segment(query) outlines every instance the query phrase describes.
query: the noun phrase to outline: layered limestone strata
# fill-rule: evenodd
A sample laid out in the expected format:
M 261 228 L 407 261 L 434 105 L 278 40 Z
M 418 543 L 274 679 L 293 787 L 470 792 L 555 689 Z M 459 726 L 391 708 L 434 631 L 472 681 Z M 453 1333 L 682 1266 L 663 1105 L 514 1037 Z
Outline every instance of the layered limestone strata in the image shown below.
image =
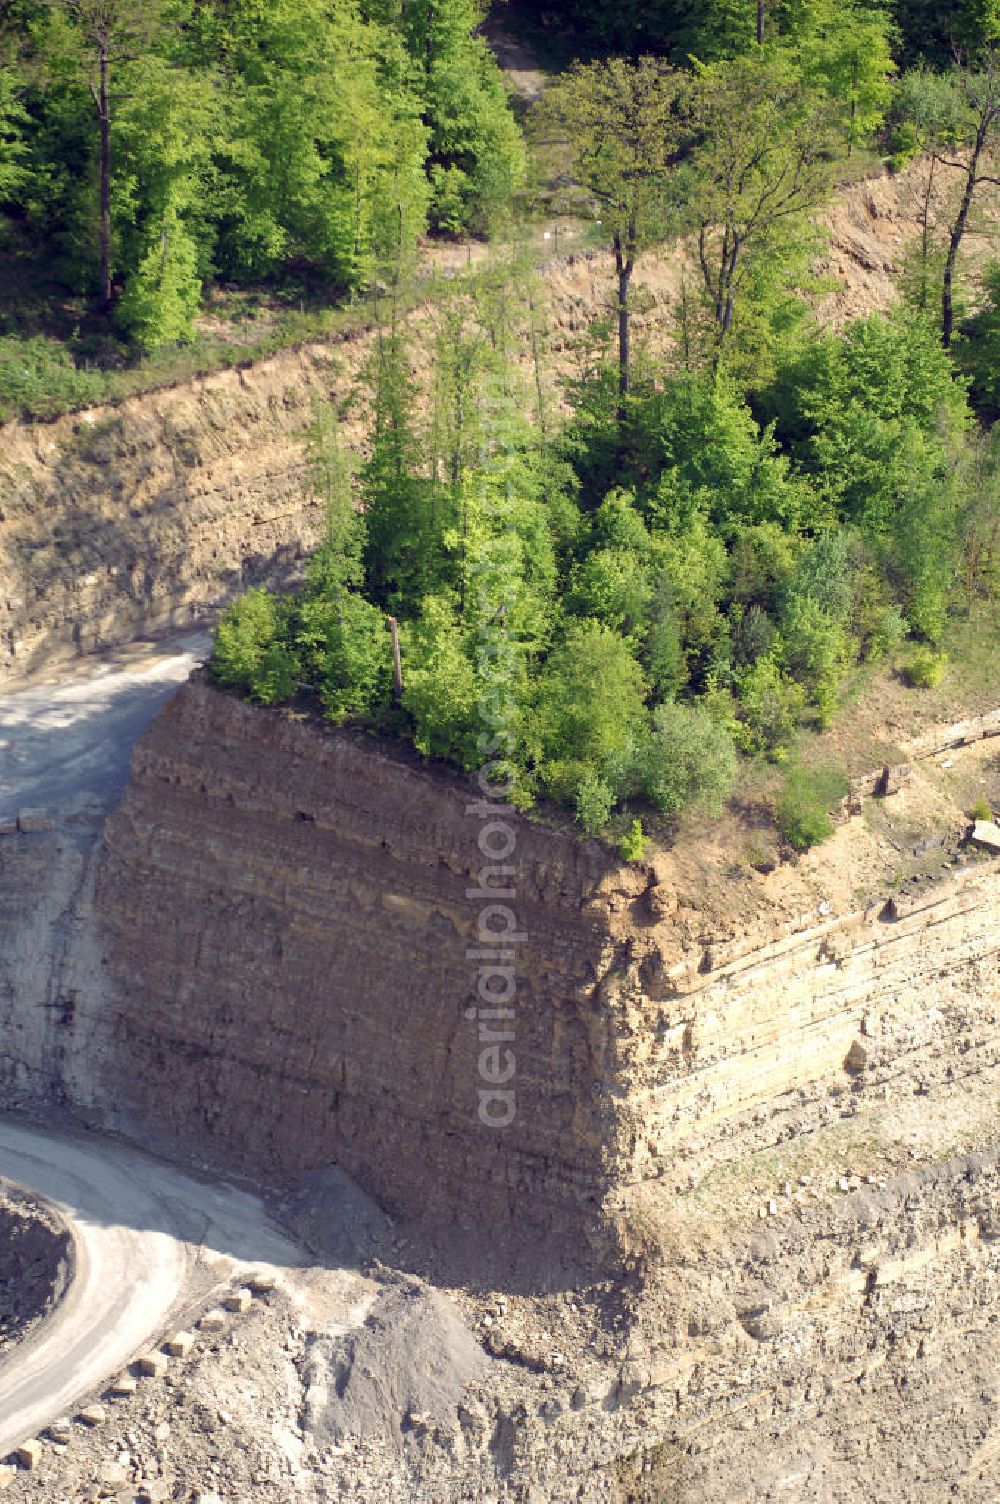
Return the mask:
M 728 1124 L 756 1108 L 798 1100 L 812 1085 L 840 1077 L 886 1080 L 913 1065 L 930 1078 L 944 1063 L 953 1075 L 1000 1058 L 1000 875 L 993 864 L 963 870 L 908 900 L 887 898 L 862 912 L 825 920 L 750 949 L 746 939 L 734 946 L 707 947 L 664 976 L 656 931 L 648 938 L 649 955 L 640 959 L 641 940 L 635 946 L 639 977 L 657 972 L 647 992 L 636 991 L 620 1025 L 622 1054 L 627 1053 L 635 1140 L 632 1179 L 646 1179 L 660 1159 L 703 1152 Z
M 369 741 L 331 733 L 320 724 L 265 712 L 194 682 L 183 690 L 135 749 L 129 791 L 107 825 L 96 898 L 108 935 L 110 985 L 97 1028 L 111 1069 L 103 1087 L 121 1122 L 274 1176 L 337 1160 L 395 1210 L 479 1224 L 483 1218 L 542 1231 L 591 1216 L 617 1172 L 615 1013 L 600 1006 L 600 983 L 619 956 L 601 903 L 587 903 L 620 874 L 603 849 L 517 820 L 515 893 L 503 902 L 516 917 L 514 1020 L 496 1059 L 475 1016 L 481 952 L 497 951 L 480 924 L 486 905 L 468 895 L 488 861 L 477 844 L 483 820 L 466 809 L 478 796 L 476 786 L 384 754 Z M 507 1048 L 516 1060 L 513 1121 L 501 1131 L 480 1121 L 480 1092 L 508 1069 Z M 511 927 L 497 914 L 484 929 Z
M 478 1121 L 483 1025 L 467 1015 L 476 998 L 479 901 L 469 894 L 484 863 L 467 786 L 311 720 L 258 710 L 194 681 L 165 710 L 136 749 L 128 794 L 106 829 L 96 891 L 108 962 L 102 998 L 78 1022 L 88 1044 L 74 1064 L 123 1125 L 236 1158 L 248 1171 L 289 1174 L 337 1159 L 397 1212 L 510 1223 L 539 1231 L 595 1224 L 612 1192 L 661 1177 L 692 1154 L 704 1164 L 737 1133 L 754 1142 L 780 1138 L 830 1089 L 878 1090 L 915 1067 L 928 1079 L 984 1070 L 997 1059 L 1000 870 L 994 861 L 972 862 L 915 891 L 837 915 L 804 914 L 715 943 L 706 919 L 678 909 L 678 896 L 654 867 L 623 867 L 607 850 L 507 813 L 517 832 L 512 908 L 527 939 L 518 949 L 513 1050 L 517 1115 L 501 1132 Z
M 247 372 L 230 370 L 111 408 L 101 408 L 46 424 L 8 424 L 0 434 L 0 677 L 27 672 L 41 664 L 198 620 L 251 584 L 289 585 L 320 538 L 323 510 L 304 483 L 306 443 L 313 397 L 327 397 L 332 383 L 330 351 L 297 352 Z

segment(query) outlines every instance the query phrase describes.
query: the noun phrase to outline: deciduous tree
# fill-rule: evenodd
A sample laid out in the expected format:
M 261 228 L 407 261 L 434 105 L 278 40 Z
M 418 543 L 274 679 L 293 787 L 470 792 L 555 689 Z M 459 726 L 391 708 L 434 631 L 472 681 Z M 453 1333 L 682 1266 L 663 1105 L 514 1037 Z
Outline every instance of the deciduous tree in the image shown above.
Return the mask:
M 664 207 L 668 196 L 668 173 L 681 139 L 681 104 L 686 88 L 686 79 L 659 59 L 646 57 L 634 64 L 618 58 L 572 68 L 546 95 L 535 117 L 544 132 L 557 131 L 567 142 L 574 176 L 593 198 L 596 214 L 611 240 L 616 266 L 620 399 L 629 394 L 631 371 L 631 284 L 640 250 L 664 234 Z
M 805 215 L 821 201 L 829 186 L 832 133 L 829 104 L 808 87 L 787 59 L 763 49 L 753 55 L 701 68 L 693 121 L 700 140 L 695 155 L 692 207 L 697 223 L 698 260 L 714 326 L 715 364 L 719 363 L 728 344 L 737 305 L 757 261 L 780 257 L 801 227 Z

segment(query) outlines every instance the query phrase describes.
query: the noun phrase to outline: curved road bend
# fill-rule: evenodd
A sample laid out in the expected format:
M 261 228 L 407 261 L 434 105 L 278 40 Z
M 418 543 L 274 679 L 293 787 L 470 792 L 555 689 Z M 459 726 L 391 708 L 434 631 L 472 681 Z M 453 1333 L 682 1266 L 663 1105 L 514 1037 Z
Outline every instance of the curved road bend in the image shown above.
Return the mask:
M 273 1225 L 259 1200 L 228 1185 L 201 1181 L 136 1150 L 85 1133 L 72 1137 L 0 1119 L 0 1175 L 53 1204 L 69 1223 L 75 1242 L 76 1272 L 65 1297 L 35 1332 L 0 1362 L 0 1457 L 100 1387 L 162 1333 L 185 1290 L 188 1274 L 201 1258 L 220 1281 L 249 1265 L 288 1268 L 301 1263 L 301 1253 Z
M 276 1231 L 257 1199 L 224 1185 L 205 1183 L 115 1142 L 84 1134 L 71 1138 L 0 1117 L 0 1175 L 54 1204 L 70 1223 L 76 1247 L 76 1275 L 64 1299 L 26 1342 L 15 1347 L 0 1365 L 0 1456 L 104 1383 L 163 1330 L 200 1255 L 220 1263 L 219 1278 L 232 1273 L 232 1264 L 260 1263 L 289 1266 L 299 1262 L 297 1250 Z M 210 638 L 197 632 L 154 644 L 141 644 L 67 665 L 0 694 L 0 814 L 40 804 L 56 818 L 86 801 L 94 811 L 111 809 L 124 789 L 132 746 L 156 711 L 207 654 Z

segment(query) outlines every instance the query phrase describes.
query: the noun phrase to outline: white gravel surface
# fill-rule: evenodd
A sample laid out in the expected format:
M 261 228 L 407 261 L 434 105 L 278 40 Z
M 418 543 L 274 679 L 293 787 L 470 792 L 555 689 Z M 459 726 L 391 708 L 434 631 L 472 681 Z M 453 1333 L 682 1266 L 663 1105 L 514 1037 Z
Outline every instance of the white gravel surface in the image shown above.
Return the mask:
M 101 658 L 91 657 L 17 687 L 6 688 L 0 696 L 0 815 L 10 815 L 27 806 L 55 809 L 88 796 L 109 809 L 124 790 L 132 747 L 162 704 L 209 654 L 212 639 L 204 633 L 190 633 L 154 644 L 136 644 Z
M 205 1182 L 117 1142 L 81 1132 L 72 1138 L 20 1122 L 0 1119 L 0 1175 L 53 1204 L 72 1227 L 77 1268 L 66 1297 L 28 1341 L 18 1346 L 0 1367 L 0 1456 L 93 1392 L 163 1333 L 172 1312 L 180 1304 L 198 1262 L 209 1263 L 213 1279 L 225 1280 L 248 1268 L 290 1268 L 301 1263 L 300 1251 L 279 1232 L 256 1197 L 224 1184 Z

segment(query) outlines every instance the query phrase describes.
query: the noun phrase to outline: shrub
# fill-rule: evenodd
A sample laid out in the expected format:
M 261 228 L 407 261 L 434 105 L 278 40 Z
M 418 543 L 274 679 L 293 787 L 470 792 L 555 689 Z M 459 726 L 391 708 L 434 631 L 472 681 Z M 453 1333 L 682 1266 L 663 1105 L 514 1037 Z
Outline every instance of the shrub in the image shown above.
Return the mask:
M 928 647 L 922 647 L 915 650 L 903 670 L 904 679 L 909 686 L 930 689 L 935 688 L 942 682 L 948 662 L 948 655 Z
M 419 622 L 403 638 L 404 675 L 403 705 L 413 719 L 413 743 L 424 756 L 450 759 L 467 769 L 477 765 L 477 705 L 479 689 L 462 631 L 455 622 L 447 604 L 441 598 L 429 597 L 425 602 Z
M 84 406 L 99 399 L 104 389 L 102 373 L 79 370 L 74 364 L 66 348 L 56 340 L 42 336 L 26 339 L 11 337 L 0 338 L 0 422 L 21 414 L 41 418 L 51 418 L 71 408 Z
M 814 597 L 794 594 L 790 599 L 781 621 L 781 656 L 784 665 L 795 680 L 803 686 L 816 710 L 820 725 L 829 725 L 836 707 L 837 688 L 851 658 L 851 643 L 845 630 Z
M 866 659 L 873 660 L 884 657 L 900 646 L 906 636 L 907 628 L 906 622 L 898 605 L 890 604 L 878 613 L 872 622 L 865 650 Z
M 646 723 L 643 674 L 624 639 L 594 620 L 571 624 L 564 640 L 551 653 L 540 679 L 529 732 L 541 780 L 556 798 L 574 800 L 588 773 L 618 794 L 633 757 L 633 748 Z
M 991 805 L 983 798 L 981 797 L 974 802 L 970 812 L 970 818 L 974 821 L 992 822 L 993 818 L 993 811 Z
M 361 596 L 348 590 L 341 589 L 328 597 L 318 596 L 306 598 L 299 606 L 298 641 L 312 665 L 311 682 L 316 682 L 327 714 L 332 720 L 369 713 L 388 698 L 392 677 L 391 644 L 384 615 Z
M 688 805 L 701 804 L 710 814 L 719 815 L 735 780 L 736 756 L 733 741 L 725 728 L 703 708 L 667 703 L 654 709 L 652 730 L 641 757 L 642 785 L 651 802 L 665 814 L 675 814 Z
M 613 790 L 592 771 L 584 774 L 578 786 L 576 796 L 576 815 L 587 836 L 596 837 L 607 825 L 615 798 Z
M 785 752 L 795 732 L 806 704 L 806 695 L 802 686 L 785 677 L 774 657 L 768 655 L 759 659 L 740 677 L 739 708 L 740 723 L 737 732 L 737 743 L 741 750 L 751 755 L 763 753 L 777 759 Z
M 802 852 L 832 836 L 834 828 L 829 809 L 847 792 L 847 782 L 841 770 L 830 764 L 808 769 L 797 763 L 789 771 L 784 792 L 777 807 L 778 824 L 782 834 L 794 849 Z
M 601 548 L 590 554 L 574 573 L 568 600 L 569 607 L 576 615 L 595 619 L 626 636 L 640 633 L 647 627 L 652 591 L 647 572 L 635 553 L 619 548 Z
M 231 605 L 220 620 L 216 634 L 210 669 L 218 682 L 228 687 L 244 690 L 263 703 L 270 704 L 290 698 L 296 690 L 300 675 L 299 664 L 286 639 L 288 608 L 262 587 L 250 590 Z
M 619 844 L 619 850 L 623 860 L 627 862 L 637 862 L 642 860 L 648 844 L 648 839 L 643 830 L 641 821 L 637 818 L 632 820 L 631 824 Z

